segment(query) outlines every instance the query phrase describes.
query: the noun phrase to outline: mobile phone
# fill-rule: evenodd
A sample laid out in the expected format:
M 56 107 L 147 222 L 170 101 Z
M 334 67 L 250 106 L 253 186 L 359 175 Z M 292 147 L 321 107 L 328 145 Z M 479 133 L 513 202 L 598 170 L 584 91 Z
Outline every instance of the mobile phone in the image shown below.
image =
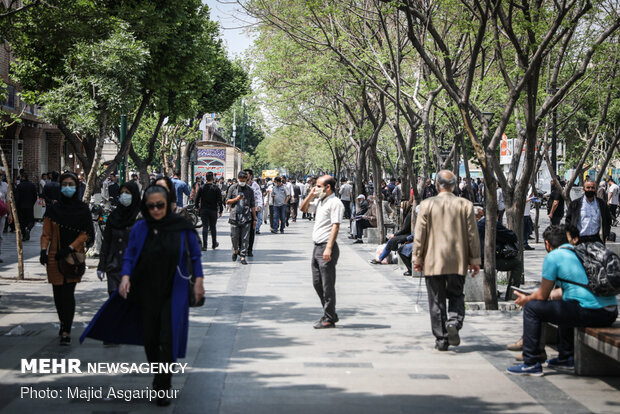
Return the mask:
M 520 293 L 527 295 L 530 295 L 534 292 L 517 287 L 512 287 L 511 289 Z

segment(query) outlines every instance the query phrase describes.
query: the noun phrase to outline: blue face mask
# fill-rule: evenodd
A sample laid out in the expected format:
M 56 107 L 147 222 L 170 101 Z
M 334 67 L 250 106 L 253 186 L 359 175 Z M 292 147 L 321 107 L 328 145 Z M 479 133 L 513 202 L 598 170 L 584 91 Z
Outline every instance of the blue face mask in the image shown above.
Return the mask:
M 68 198 L 72 198 L 76 191 L 76 187 L 74 186 L 63 186 L 61 189 L 61 191 L 62 195 Z
M 127 207 L 131 205 L 132 201 L 132 195 L 127 193 L 121 193 L 119 198 L 119 202 L 124 206 Z

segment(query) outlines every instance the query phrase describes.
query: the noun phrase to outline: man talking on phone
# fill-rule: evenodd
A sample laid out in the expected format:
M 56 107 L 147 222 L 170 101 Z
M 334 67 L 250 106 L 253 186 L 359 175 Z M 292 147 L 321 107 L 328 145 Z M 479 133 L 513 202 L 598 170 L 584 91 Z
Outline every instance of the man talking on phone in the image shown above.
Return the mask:
M 240 255 L 242 265 L 247 265 L 246 257 L 248 252 L 250 230 L 255 228 L 257 222 L 254 193 L 251 187 L 247 185 L 248 175 L 245 171 L 238 172 L 238 182 L 229 187 L 226 200 L 226 204 L 231 207 L 229 221 L 231 228 L 231 237 L 234 251 L 232 257 L 234 263 Z

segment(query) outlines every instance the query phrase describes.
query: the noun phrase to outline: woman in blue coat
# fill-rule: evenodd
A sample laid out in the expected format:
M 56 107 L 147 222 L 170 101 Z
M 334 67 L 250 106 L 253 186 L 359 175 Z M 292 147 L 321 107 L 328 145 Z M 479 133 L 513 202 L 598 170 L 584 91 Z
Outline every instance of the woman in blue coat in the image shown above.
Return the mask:
M 109 342 L 144 345 L 148 361 L 152 363 L 171 363 L 186 356 L 189 316 L 187 250 L 189 251 L 194 275 L 196 279 L 194 291 L 197 301 L 204 296 L 200 246 L 192 224 L 184 218 L 172 212 L 166 189 L 155 184 L 146 189 L 141 206 L 142 214 L 145 219 L 137 222 L 130 233 L 128 246 L 123 258 L 122 277 L 118 290 L 103 306 L 84 333 L 81 339 L 89 337 Z M 171 374 L 155 374 L 153 388 L 157 390 L 168 390 L 171 386 Z M 158 398 L 157 405 L 169 405 L 169 398 Z

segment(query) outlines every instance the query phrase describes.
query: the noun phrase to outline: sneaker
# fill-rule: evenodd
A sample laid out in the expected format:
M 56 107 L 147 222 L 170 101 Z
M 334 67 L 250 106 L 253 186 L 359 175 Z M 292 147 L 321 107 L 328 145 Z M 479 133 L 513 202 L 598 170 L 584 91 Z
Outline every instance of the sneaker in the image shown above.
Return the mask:
M 573 370 L 574 368 L 574 357 L 568 357 L 567 359 L 563 360 L 562 360 L 558 357 L 559 358 L 554 358 L 547 360 L 545 365 L 550 368 L 568 370 Z
M 458 331 L 457 325 L 453 323 L 452 324 L 448 324 L 446 325 L 446 329 L 448 333 L 448 344 L 452 346 L 456 346 L 460 345 L 460 337 Z
M 403 273 L 403 276 L 412 276 L 412 272 L 411 271 L 407 271 Z
M 246 265 L 248 264 L 245 257 L 243 256 L 241 256 L 241 263 L 242 265 Z
M 381 262 L 375 259 L 373 259 L 368 262 L 371 264 L 381 264 Z
M 235 262 L 237 261 L 238 254 L 237 253 L 233 253 L 232 256 L 232 261 Z
M 323 318 L 322 319 L 316 322 L 313 327 L 315 328 L 313 329 L 324 329 L 335 328 L 335 323 L 330 321 Z
M 71 340 L 70 336 L 64 335 L 60 337 L 60 345 L 67 346 L 71 344 Z
M 363 240 L 362 239 L 358 239 L 354 241 L 353 244 L 363 244 Z
M 443 352 L 448 351 L 449 347 L 449 345 L 448 341 L 442 340 L 436 340 L 435 347 L 436 350 Z
M 514 351 L 522 351 L 523 347 L 523 338 L 522 336 L 519 340 L 512 344 L 510 344 L 506 346 L 507 350 Z
M 528 365 L 525 363 L 523 363 L 507 368 L 507 373 L 514 375 L 544 376 L 542 366 L 540 362 L 536 362 L 536 363 L 532 365 Z

